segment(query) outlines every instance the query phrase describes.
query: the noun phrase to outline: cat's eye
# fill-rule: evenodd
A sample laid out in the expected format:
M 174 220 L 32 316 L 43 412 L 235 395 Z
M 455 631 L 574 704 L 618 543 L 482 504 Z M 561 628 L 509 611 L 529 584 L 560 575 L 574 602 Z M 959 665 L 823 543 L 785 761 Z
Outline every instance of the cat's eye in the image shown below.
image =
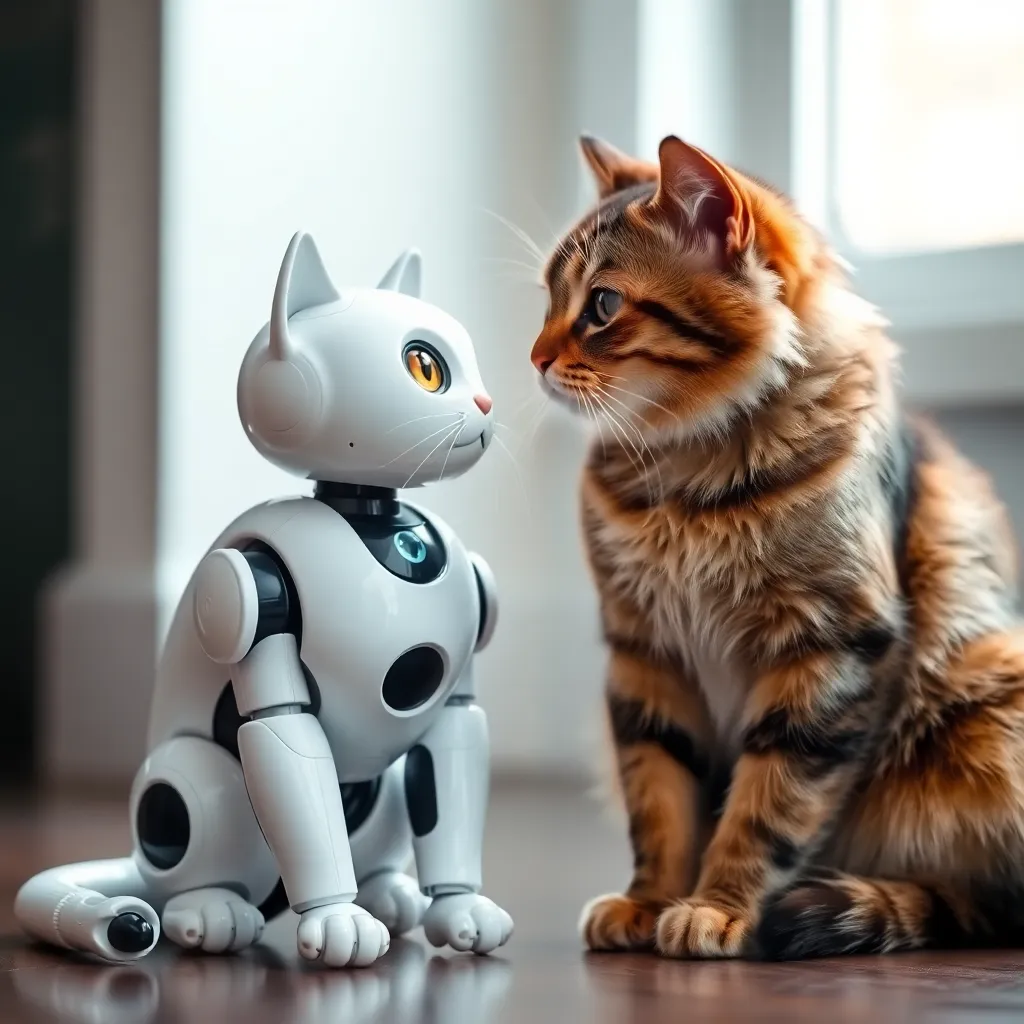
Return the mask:
M 594 321 L 600 325 L 607 324 L 621 308 L 623 301 L 623 296 L 618 292 L 610 289 L 596 288 L 591 293 L 590 302 Z
M 438 354 L 421 343 L 413 343 L 405 348 L 404 359 L 407 370 L 415 382 L 423 389 L 432 393 L 440 391 L 445 385 L 447 376 L 444 362 Z

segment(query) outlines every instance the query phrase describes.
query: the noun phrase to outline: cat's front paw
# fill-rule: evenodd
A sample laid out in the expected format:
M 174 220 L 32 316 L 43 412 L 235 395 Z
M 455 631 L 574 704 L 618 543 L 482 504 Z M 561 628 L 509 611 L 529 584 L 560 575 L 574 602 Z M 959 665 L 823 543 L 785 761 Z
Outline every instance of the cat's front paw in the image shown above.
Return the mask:
M 684 900 L 667 907 L 658 918 L 656 928 L 656 945 L 658 952 L 667 957 L 706 959 L 737 958 L 741 955 L 751 930 L 749 920 L 737 910 L 696 900 Z
M 609 894 L 597 897 L 586 904 L 581 914 L 579 925 L 580 935 L 588 948 L 595 951 L 650 950 L 654 945 L 659 908 L 655 904 L 640 901 L 625 895 Z

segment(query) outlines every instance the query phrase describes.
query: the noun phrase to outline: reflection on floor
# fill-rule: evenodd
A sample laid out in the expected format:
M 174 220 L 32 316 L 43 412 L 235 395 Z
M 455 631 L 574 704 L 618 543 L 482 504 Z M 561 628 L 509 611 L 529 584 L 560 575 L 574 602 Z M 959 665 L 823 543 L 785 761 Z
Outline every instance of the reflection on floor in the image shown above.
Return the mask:
M 621 827 L 579 790 L 558 786 L 498 788 L 494 798 L 487 849 L 486 889 L 516 917 L 516 934 L 501 956 L 485 958 L 436 953 L 417 934 L 396 942 L 381 964 L 364 972 L 324 971 L 301 963 L 294 950 L 295 918 L 289 914 L 270 924 L 260 946 L 239 957 L 183 956 L 164 946 L 134 967 L 108 967 L 33 947 L 16 932 L 10 909 L 14 891 L 28 873 L 51 863 L 122 853 L 127 833 L 120 805 L 98 802 L 7 809 L 0 814 L 0 1022 L 72 1022 L 76 1024 L 165 1024 L 196 1021 L 298 1024 L 382 1022 L 454 1024 L 485 1022 L 644 1022 L 781 1020 L 982 1022 L 1023 1018 L 1024 1012 L 1024 953 L 907 957 L 789 965 L 666 962 L 651 956 L 585 956 L 576 940 L 576 916 L 585 898 L 621 885 L 630 863 Z

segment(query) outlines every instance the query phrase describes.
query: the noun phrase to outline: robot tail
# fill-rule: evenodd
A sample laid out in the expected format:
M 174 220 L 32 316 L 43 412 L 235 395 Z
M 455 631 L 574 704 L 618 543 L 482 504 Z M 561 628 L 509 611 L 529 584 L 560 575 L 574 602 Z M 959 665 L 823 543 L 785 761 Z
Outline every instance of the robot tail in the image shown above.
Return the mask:
M 147 888 L 133 860 L 126 857 L 71 864 L 46 870 L 27 881 L 18 892 L 14 907 L 16 918 L 27 933 L 42 942 L 96 955 L 112 962 L 129 962 L 140 958 L 153 949 L 159 937 L 160 925 L 157 912 L 146 900 Z

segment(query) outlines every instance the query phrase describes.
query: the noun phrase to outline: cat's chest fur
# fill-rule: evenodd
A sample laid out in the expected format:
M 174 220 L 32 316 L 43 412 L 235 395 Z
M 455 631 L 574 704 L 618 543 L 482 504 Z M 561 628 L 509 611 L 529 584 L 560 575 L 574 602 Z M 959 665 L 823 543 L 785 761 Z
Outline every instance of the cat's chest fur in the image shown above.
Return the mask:
M 725 553 L 706 537 L 684 537 L 673 522 L 654 513 L 642 529 L 628 528 L 614 519 L 604 520 L 594 535 L 594 543 L 601 546 L 600 562 L 605 568 L 610 592 L 621 594 L 641 615 L 647 644 L 679 663 L 699 686 L 719 743 L 731 748 L 738 741 L 743 705 L 753 680 L 752 668 L 736 650 L 735 639 L 741 618 L 734 598 L 735 584 L 730 575 L 736 571 L 735 550 Z

